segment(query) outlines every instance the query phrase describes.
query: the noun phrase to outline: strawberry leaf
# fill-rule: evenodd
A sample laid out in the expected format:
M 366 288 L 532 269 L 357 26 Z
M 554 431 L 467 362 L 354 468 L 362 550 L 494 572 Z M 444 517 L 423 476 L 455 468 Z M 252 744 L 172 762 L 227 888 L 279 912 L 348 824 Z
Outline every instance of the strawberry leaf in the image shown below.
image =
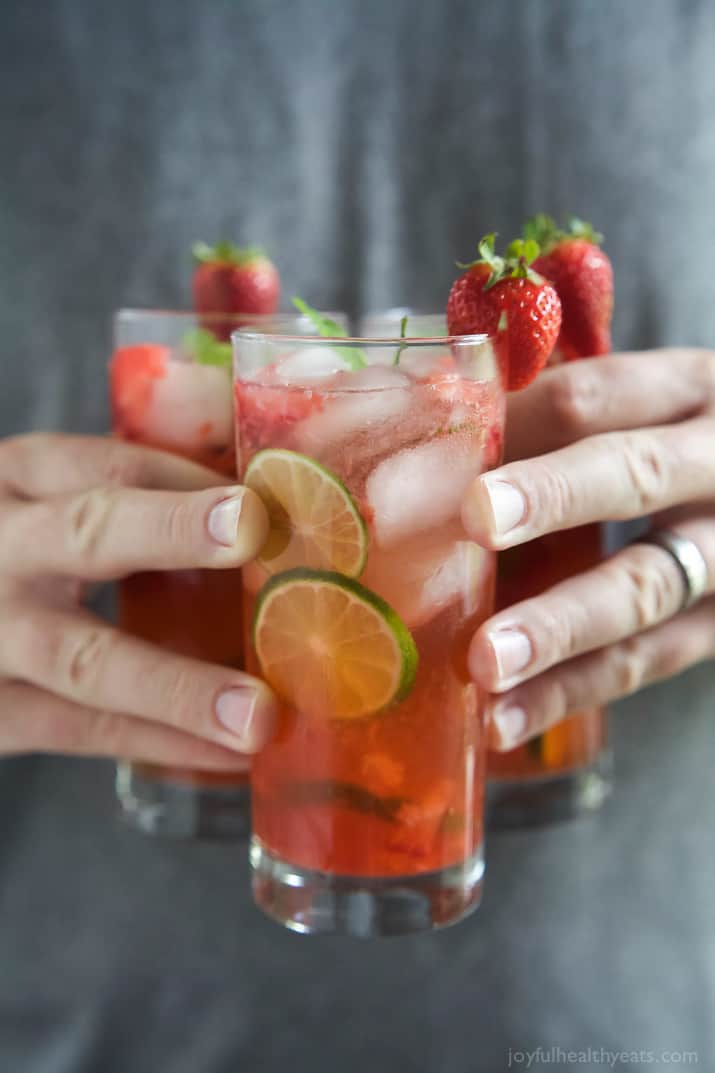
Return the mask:
M 526 241 L 535 241 L 542 251 L 552 245 L 562 237 L 564 233 L 559 229 L 553 217 L 543 213 L 539 213 L 528 219 L 524 225 L 522 233 Z
M 506 249 L 505 254 L 507 261 L 516 261 L 520 263 L 520 266 L 526 267 L 532 263 L 539 255 L 540 249 L 539 243 L 533 239 L 523 239 L 519 238 L 512 241 Z
M 228 241 L 221 241 L 212 246 L 204 242 L 195 242 L 192 247 L 192 253 L 196 262 L 200 264 L 219 264 L 243 267 L 261 259 L 265 258 L 265 253 L 261 248 L 253 246 L 245 247 L 240 247 Z
M 496 233 L 489 233 L 481 239 L 478 245 L 478 251 L 482 260 L 488 263 L 494 262 L 495 256 L 495 245 Z
M 305 316 L 316 329 L 317 333 L 323 338 L 347 338 L 347 333 L 343 327 L 333 320 L 307 304 L 304 300 L 298 297 L 293 297 L 291 301 L 295 308 Z M 350 370 L 356 371 L 367 366 L 367 360 L 363 351 L 357 348 L 336 346 L 335 350 L 342 358 Z
M 583 220 L 575 216 L 570 216 L 568 222 L 568 235 L 575 237 L 581 238 L 596 245 L 601 245 L 603 241 L 604 237 L 600 232 L 595 231 L 591 223 Z

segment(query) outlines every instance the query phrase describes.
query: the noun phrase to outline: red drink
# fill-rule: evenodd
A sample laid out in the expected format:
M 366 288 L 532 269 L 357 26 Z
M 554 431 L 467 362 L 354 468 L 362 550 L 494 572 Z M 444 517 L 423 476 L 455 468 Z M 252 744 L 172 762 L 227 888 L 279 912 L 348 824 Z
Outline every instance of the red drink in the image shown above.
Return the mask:
M 468 540 L 459 513 L 466 484 L 499 459 L 504 401 L 488 340 L 406 341 L 404 346 L 322 340 L 308 356 L 296 340 L 247 338 L 237 341 L 237 435 L 241 475 L 264 498 L 275 527 L 260 561 L 244 571 L 248 667 L 266 677 L 283 701 L 277 738 L 256 759 L 253 770 L 254 888 L 258 903 L 273 917 L 301 931 L 406 931 L 453 922 L 477 904 L 482 870 L 482 823 L 485 738 L 481 705 L 467 667 L 467 650 L 473 631 L 492 611 L 494 557 Z M 356 920 L 361 897 L 371 904 L 369 923 Z
M 114 435 L 123 439 L 170 451 L 217 471 L 216 483 L 236 478 L 230 370 L 230 344 L 219 344 L 203 320 L 201 328 L 193 315 L 158 311 L 122 311 L 115 321 L 115 350 L 109 367 Z M 142 572 L 123 579 L 118 586 L 118 621 L 122 629 L 155 644 L 195 658 L 239 668 L 243 666 L 243 642 L 239 627 L 242 589 L 239 571 L 196 570 Z M 223 773 L 139 763 L 123 766 L 118 783 L 125 811 L 145 830 L 177 835 L 245 833 L 247 825 L 249 775 L 241 772 Z M 217 318 L 224 326 L 231 318 Z
M 603 557 L 600 525 L 587 525 L 571 530 L 554 533 L 499 554 L 498 563 L 496 607 L 501 609 L 537 595 L 561 581 L 595 566 Z M 488 774 L 495 778 L 523 778 L 546 777 L 583 768 L 597 761 L 606 745 L 607 727 L 605 709 L 594 707 L 572 715 L 522 746 L 504 753 L 488 752 Z

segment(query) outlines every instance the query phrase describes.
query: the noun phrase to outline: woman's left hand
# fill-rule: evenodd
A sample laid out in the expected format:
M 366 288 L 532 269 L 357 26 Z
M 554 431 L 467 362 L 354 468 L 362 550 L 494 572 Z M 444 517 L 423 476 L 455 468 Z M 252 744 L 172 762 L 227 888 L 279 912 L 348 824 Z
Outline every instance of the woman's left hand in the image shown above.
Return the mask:
M 470 649 L 471 674 L 489 693 L 490 745 L 504 751 L 543 731 L 569 714 L 619 698 L 715 655 L 715 437 L 715 352 L 680 347 L 612 356 L 567 364 L 544 373 L 530 388 L 509 397 L 507 463 L 474 481 L 463 504 L 463 521 L 474 540 L 499 551 L 549 533 L 589 523 L 653 515 L 653 529 L 667 528 L 696 543 L 709 572 L 704 600 L 683 611 L 686 589 L 682 571 L 671 554 L 652 544 L 632 543 L 599 565 L 494 615 L 477 631 Z

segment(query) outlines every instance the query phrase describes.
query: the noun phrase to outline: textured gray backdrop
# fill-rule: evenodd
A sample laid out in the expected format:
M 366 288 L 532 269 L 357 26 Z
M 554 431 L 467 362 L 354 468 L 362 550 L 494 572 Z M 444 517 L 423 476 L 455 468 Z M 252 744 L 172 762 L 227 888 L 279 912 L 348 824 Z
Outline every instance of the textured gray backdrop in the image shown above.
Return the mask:
M 101 432 L 107 424 L 104 375 L 110 311 L 123 304 L 186 304 L 191 240 L 227 236 L 264 243 L 280 265 L 286 287 L 320 305 L 361 310 L 401 303 L 436 308 L 445 300 L 456 258 L 467 259 L 483 230 L 513 231 L 527 211 L 581 212 L 605 230 L 617 277 L 616 336 L 621 347 L 670 342 L 713 343 L 715 332 L 711 253 L 715 228 L 715 6 L 707 0 L 380 0 L 153 0 L 4 0 L 0 10 L 0 355 L 0 433 L 42 426 Z M 300 939 L 265 922 L 250 905 L 243 852 L 219 847 L 151 843 L 116 825 L 108 764 L 27 758 L 0 762 L 0 1073 L 266 1073 L 340 1070 L 346 1073 L 489 1073 L 507 1069 L 509 1048 L 699 1051 L 701 1070 L 715 1065 L 715 954 L 713 830 L 715 826 L 713 672 L 706 667 L 619 706 L 615 727 L 619 782 L 617 795 L 600 816 L 556 829 L 491 839 L 486 900 L 478 916 L 448 933 L 370 945 Z M 583 1072 L 608 1068 L 595 1060 L 559 1066 Z

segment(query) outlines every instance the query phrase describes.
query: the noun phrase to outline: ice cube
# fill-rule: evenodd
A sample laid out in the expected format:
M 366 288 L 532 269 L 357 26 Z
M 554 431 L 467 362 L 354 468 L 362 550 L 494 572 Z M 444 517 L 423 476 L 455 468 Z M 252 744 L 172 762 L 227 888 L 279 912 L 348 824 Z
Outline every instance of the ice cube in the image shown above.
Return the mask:
M 338 373 L 344 371 L 349 368 L 344 358 L 338 351 L 331 347 L 315 345 L 298 350 L 279 361 L 273 371 L 277 381 L 283 384 L 292 384 L 297 385 L 312 384 L 316 381 L 331 377 Z
M 334 390 L 347 391 L 377 391 L 385 389 L 405 387 L 410 386 L 410 379 L 394 366 L 382 364 L 371 364 L 336 379 L 331 386 Z
M 298 449 L 320 458 L 347 441 L 357 432 L 368 434 L 383 423 L 401 418 L 410 406 L 410 380 L 396 370 L 379 366 L 370 366 L 356 372 L 344 373 L 337 376 L 331 384 L 331 394 L 326 395 L 323 410 L 314 413 L 296 429 Z
M 179 361 L 172 361 L 167 364 L 166 375 L 152 382 L 152 390 L 142 420 L 146 437 L 169 448 L 188 450 L 205 447 L 220 447 L 230 445 L 233 434 L 233 419 L 230 375 L 226 369 L 215 366 L 195 364 Z
M 376 549 L 370 554 L 362 582 L 381 596 L 393 607 L 409 627 L 413 628 L 425 624 L 451 604 L 461 600 L 465 615 L 472 613 L 478 604 L 478 597 L 485 567 L 488 561 L 488 553 L 477 545 L 463 539 L 463 531 L 459 522 L 453 520 L 448 525 L 386 551 Z
M 366 485 L 366 497 L 373 514 L 374 531 L 379 546 L 390 547 L 414 535 L 444 524 L 452 518 L 459 515 L 462 498 L 470 482 L 481 472 L 480 438 L 473 432 L 454 432 L 389 456 L 370 473 Z

